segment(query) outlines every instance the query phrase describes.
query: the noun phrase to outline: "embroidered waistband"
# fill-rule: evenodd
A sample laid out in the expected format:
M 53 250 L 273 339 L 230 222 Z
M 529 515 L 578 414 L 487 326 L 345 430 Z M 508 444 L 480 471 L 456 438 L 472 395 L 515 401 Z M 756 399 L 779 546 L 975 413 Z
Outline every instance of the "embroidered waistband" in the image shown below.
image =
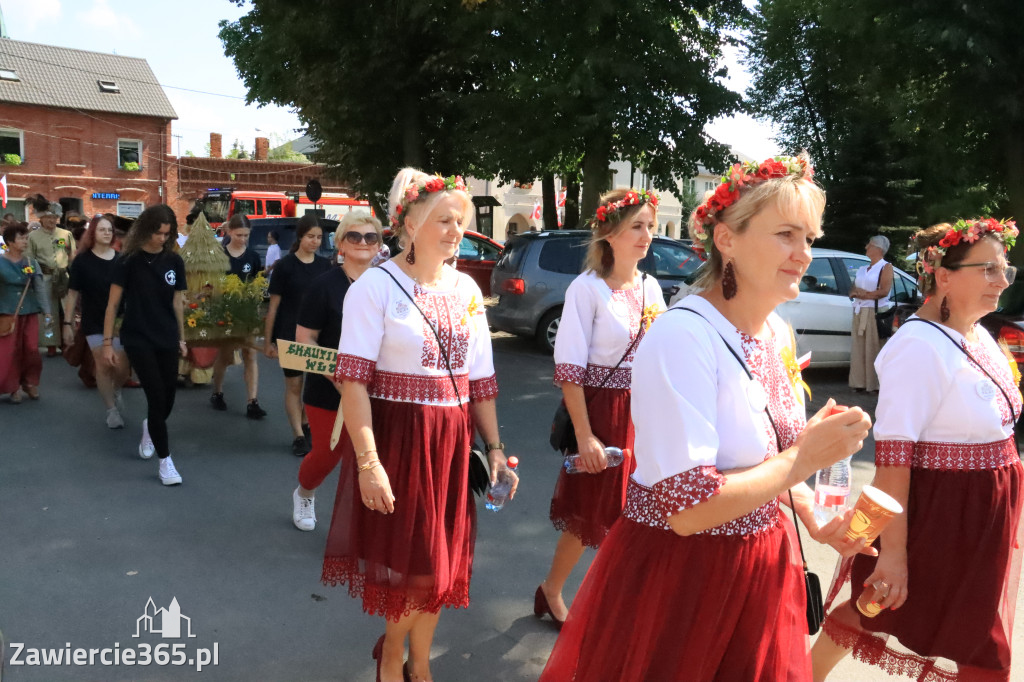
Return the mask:
M 626 502 L 623 512 L 624 516 L 634 521 L 651 527 L 672 531 L 667 521 L 664 495 L 653 488 L 645 486 L 630 478 L 628 485 Z M 774 527 L 778 524 L 778 502 L 774 500 L 744 515 L 719 526 L 708 529 L 696 534 L 713 536 L 730 535 L 747 535 L 759 533 Z
M 1013 436 L 1001 441 L 979 444 L 928 442 L 919 442 L 915 444 L 911 468 L 937 470 L 980 470 L 997 469 L 1020 460 Z
M 630 389 L 631 381 L 631 368 L 627 367 L 616 368 L 594 364 L 588 364 L 585 368 L 578 365 L 566 363 L 558 363 L 555 368 L 554 379 L 555 383 L 569 382 L 588 387 L 602 386 L 608 388 Z

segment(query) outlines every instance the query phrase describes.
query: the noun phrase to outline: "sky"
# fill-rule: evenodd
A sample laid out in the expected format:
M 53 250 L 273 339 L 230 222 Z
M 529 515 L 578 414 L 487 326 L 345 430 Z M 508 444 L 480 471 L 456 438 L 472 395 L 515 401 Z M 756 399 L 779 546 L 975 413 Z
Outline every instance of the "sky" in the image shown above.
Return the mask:
M 274 142 L 293 139 L 301 135 L 299 118 L 286 107 L 245 105 L 245 88 L 217 36 L 219 20 L 235 20 L 246 11 L 228 0 L 177 0 L 173 3 L 150 0 L 0 0 L 9 38 L 17 40 L 145 58 L 179 117 L 172 125 L 175 138 L 173 153 L 189 151 L 202 156 L 211 131 L 222 133 L 225 153 L 236 138 L 251 152 L 256 136 L 270 137 Z M 759 159 L 778 153 L 770 126 L 743 116 L 715 120 L 706 128 L 711 135 L 744 153 Z M 733 53 L 727 59 L 730 72 L 729 87 L 741 91 L 749 80 Z M 185 91 L 171 86 L 203 91 L 209 95 Z

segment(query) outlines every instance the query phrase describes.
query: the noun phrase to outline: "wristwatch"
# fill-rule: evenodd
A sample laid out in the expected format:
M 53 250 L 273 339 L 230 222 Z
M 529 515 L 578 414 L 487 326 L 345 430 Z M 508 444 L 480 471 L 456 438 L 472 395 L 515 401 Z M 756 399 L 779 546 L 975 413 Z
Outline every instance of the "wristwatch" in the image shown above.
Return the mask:
M 505 450 L 505 445 L 502 441 L 492 443 L 487 443 L 485 446 L 486 450 L 488 453 L 493 450 Z

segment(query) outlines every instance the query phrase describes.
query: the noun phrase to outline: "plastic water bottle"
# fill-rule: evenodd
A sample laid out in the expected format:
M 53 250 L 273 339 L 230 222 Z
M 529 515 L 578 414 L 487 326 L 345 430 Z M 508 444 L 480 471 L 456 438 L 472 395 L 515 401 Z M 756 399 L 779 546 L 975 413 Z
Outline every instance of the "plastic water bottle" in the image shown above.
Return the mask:
M 824 525 L 847 510 L 847 503 L 850 492 L 851 472 L 851 456 L 837 462 L 830 467 L 817 471 L 814 492 L 814 515 L 819 526 Z
M 48 323 L 44 323 L 44 328 L 43 333 L 44 339 L 48 342 L 54 341 L 55 335 L 52 321 Z
M 629 452 L 628 448 L 624 450 L 614 446 L 610 446 L 603 449 L 607 459 L 607 465 L 609 468 L 621 465 L 624 460 L 625 454 Z M 566 457 L 564 464 L 565 469 L 568 474 L 585 473 L 582 467 L 581 455 L 575 454 Z
M 500 511 L 508 500 L 514 478 L 510 475 L 510 472 L 516 472 L 518 464 L 518 458 L 514 456 L 508 458 L 506 468 L 498 472 L 496 483 L 490 487 L 486 496 L 485 507 L 489 510 L 495 512 Z

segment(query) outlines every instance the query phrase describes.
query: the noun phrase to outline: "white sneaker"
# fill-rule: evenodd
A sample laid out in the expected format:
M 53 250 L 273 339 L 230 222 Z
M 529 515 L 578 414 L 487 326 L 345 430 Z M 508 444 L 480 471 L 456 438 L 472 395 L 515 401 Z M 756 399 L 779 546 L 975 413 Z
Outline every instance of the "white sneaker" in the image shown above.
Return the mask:
M 312 498 L 305 498 L 299 494 L 299 490 L 297 487 L 293 492 L 293 523 L 299 530 L 306 531 L 311 531 L 315 529 L 316 522 L 315 511 L 315 500 Z
M 167 486 L 181 484 L 182 480 L 173 463 L 170 456 L 160 459 L 159 472 L 159 476 L 163 485 Z
M 149 460 L 155 453 L 155 446 L 150 436 L 148 429 L 148 420 L 144 420 L 142 424 L 143 434 L 138 449 L 139 456 L 143 459 Z
M 111 429 L 122 429 L 125 425 L 124 421 L 117 407 L 108 408 L 106 415 L 106 425 Z

